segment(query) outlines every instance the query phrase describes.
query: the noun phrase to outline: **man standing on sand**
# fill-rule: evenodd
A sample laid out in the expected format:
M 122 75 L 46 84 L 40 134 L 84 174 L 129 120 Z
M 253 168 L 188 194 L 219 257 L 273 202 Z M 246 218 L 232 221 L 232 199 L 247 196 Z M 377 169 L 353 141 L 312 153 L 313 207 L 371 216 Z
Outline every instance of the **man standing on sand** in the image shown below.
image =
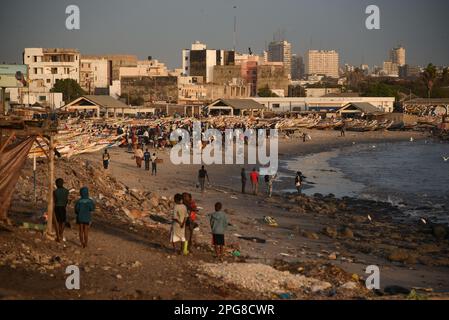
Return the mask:
M 102 157 L 103 161 L 103 165 L 104 169 L 108 169 L 109 164 L 110 160 L 110 156 L 106 148 Z
M 157 163 L 158 157 L 157 159 L 156 153 L 153 153 L 153 154 L 150 159 L 151 160 L 152 168 L 152 175 L 157 175 Z
M 256 195 L 258 194 L 259 178 L 259 174 L 256 169 L 255 167 L 252 172 L 250 174 L 250 178 L 252 187 L 252 191 L 254 195 Z
M 215 205 L 215 212 L 211 214 L 210 219 L 210 224 L 213 237 L 213 243 L 216 255 L 220 260 L 223 260 L 224 247 L 225 243 L 225 234 L 228 224 L 227 220 L 226 215 L 222 210 L 222 204 L 218 201 Z
M 242 168 L 241 172 L 241 176 L 242 190 L 242 194 L 245 194 L 245 191 L 247 179 L 246 172 L 244 168 Z
M 151 153 L 150 153 L 147 148 L 143 156 L 144 158 L 145 166 L 145 170 L 147 171 L 151 170 L 150 169 Z
M 182 254 L 184 243 L 186 241 L 185 232 L 185 226 L 188 215 L 186 206 L 183 203 L 183 199 L 181 194 L 176 194 L 174 197 L 175 205 L 173 211 L 172 225 L 170 235 L 170 241 L 173 246 L 173 248 L 176 252 L 176 243 L 180 241 L 180 249 L 179 254 Z
M 208 175 L 207 170 L 205 170 L 205 166 L 203 165 L 199 171 L 198 176 L 200 187 L 203 194 L 205 190 L 205 185 L 206 177 L 209 184 L 210 183 Z
M 345 137 L 345 132 L 346 128 L 344 123 L 341 128 L 341 137 Z
M 136 163 L 138 168 L 141 168 L 142 166 L 142 162 L 144 154 L 143 153 L 142 149 L 139 146 L 136 150 L 135 155 Z
M 66 209 L 68 203 L 69 191 L 63 186 L 64 182 L 62 178 L 57 178 L 56 183 L 57 189 L 53 191 L 55 207 L 54 210 L 58 226 L 57 230 L 57 237 L 56 241 L 59 242 L 62 240 L 65 241 L 64 236 L 63 236 L 65 224 L 67 220 Z

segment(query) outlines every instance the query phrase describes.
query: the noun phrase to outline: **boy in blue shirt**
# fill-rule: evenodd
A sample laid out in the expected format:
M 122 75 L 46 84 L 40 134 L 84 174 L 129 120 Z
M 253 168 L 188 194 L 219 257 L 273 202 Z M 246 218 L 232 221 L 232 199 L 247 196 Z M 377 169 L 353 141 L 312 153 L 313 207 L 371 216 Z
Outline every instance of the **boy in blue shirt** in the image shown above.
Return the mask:
M 228 220 L 227 222 L 226 214 L 222 211 L 222 205 L 219 201 L 215 205 L 215 212 L 211 214 L 210 219 L 210 224 L 213 236 L 213 243 L 215 250 L 216 256 L 222 260 L 223 258 L 223 254 L 225 242 L 225 238 L 224 235 L 228 225 Z
M 79 235 L 81 244 L 83 248 L 86 248 L 88 243 L 88 234 L 89 226 L 91 222 L 92 218 L 92 213 L 95 209 L 95 204 L 93 200 L 89 198 L 88 187 L 84 187 L 80 189 L 80 199 L 76 202 L 75 206 L 76 220 L 79 227 Z

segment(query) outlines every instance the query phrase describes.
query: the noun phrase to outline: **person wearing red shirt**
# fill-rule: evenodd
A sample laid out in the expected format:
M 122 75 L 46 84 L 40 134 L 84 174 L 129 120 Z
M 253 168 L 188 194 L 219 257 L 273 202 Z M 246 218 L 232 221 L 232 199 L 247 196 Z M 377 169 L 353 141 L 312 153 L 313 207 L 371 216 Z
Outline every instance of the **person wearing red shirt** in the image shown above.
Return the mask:
M 259 178 L 259 174 L 256 169 L 255 167 L 251 173 L 250 172 L 250 177 L 252 188 L 253 194 L 256 195 L 258 194 Z

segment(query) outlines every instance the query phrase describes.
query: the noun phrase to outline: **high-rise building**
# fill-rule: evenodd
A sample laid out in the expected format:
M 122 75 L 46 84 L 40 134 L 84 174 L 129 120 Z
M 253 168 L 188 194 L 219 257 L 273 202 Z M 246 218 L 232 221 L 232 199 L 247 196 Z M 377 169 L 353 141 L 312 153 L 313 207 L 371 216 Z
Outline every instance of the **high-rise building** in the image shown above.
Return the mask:
M 196 41 L 191 47 L 191 49 L 184 49 L 182 52 L 182 60 L 183 72 L 185 76 L 202 76 L 206 83 L 213 82 L 213 76 L 214 66 L 219 65 L 235 65 L 235 53 L 234 51 L 207 49 L 206 45 Z
M 55 82 L 59 79 L 72 79 L 79 82 L 80 78 L 80 55 L 79 51 L 75 49 L 53 48 L 25 48 L 23 58 L 24 64 L 28 65 L 29 69 L 29 80 L 35 84 L 39 81 L 39 86 L 49 89 L 53 88 Z
M 402 65 L 403 67 L 406 63 L 406 51 L 404 47 L 400 46 L 396 48 L 393 48 L 390 53 L 390 61 L 395 64 L 396 64 L 401 67 Z
M 294 54 L 292 54 L 292 59 L 291 76 L 292 80 L 299 80 L 303 78 L 304 74 L 304 63 L 303 59 L 300 55 Z
M 309 50 L 307 54 L 307 67 L 306 67 L 308 75 L 322 75 L 333 78 L 339 78 L 339 54 L 334 50 L 330 51 L 318 50 Z
M 268 49 L 268 62 L 282 62 L 285 68 L 288 75 L 291 75 L 292 71 L 292 48 L 291 43 L 285 41 L 274 41 L 269 44 Z

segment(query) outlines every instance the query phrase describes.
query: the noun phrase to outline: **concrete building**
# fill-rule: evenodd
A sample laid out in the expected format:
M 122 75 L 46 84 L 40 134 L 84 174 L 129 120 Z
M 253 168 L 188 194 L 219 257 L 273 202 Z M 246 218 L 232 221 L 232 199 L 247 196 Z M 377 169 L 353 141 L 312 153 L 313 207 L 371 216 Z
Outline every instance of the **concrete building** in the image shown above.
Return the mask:
M 111 82 L 112 70 L 112 64 L 110 60 L 102 59 L 85 59 L 81 56 L 80 75 L 80 84 L 81 88 L 89 94 L 97 94 L 99 90 L 105 90 L 109 93 L 109 86 L 113 83 Z
M 399 68 L 398 64 L 394 63 L 391 61 L 385 61 L 383 64 L 382 75 L 390 77 L 398 77 L 399 75 Z
M 400 46 L 399 47 L 393 48 L 390 53 L 390 61 L 395 64 L 396 64 L 400 67 L 405 65 L 406 63 L 406 51 L 404 47 Z
M 233 51 L 207 49 L 207 46 L 197 41 L 191 47 L 191 49 L 186 49 L 182 50 L 182 67 L 185 76 L 200 76 L 204 77 L 206 83 L 213 81 L 214 66 L 219 65 L 235 65 L 235 52 Z
M 123 67 L 133 67 L 137 66 L 137 56 L 133 55 L 83 55 L 82 59 L 101 59 L 110 60 L 111 68 L 112 71 L 111 76 L 112 81 L 116 80 L 120 80 L 120 68 Z
M 178 96 L 178 78 L 169 76 L 160 76 L 148 77 L 122 77 L 120 81 L 120 90 L 121 96 L 127 99 L 132 104 L 133 101 L 140 100 L 142 103 L 134 103 L 136 104 L 151 105 L 158 101 L 171 102 L 177 102 Z
M 335 78 L 339 78 L 339 55 L 335 50 L 330 51 L 316 50 L 309 50 L 307 54 L 306 63 L 306 71 L 308 75 L 323 75 L 327 77 Z
M 283 92 L 283 96 L 288 96 L 288 89 L 290 82 L 290 80 L 282 62 L 270 62 L 257 66 L 257 91 L 263 88 L 267 87 L 273 91 L 279 91 Z
M 290 43 L 284 40 L 282 41 L 274 41 L 269 44 L 268 49 L 268 62 L 282 62 L 286 70 L 287 75 L 291 78 L 292 68 L 292 47 Z
M 137 65 L 132 67 L 120 67 L 119 72 L 120 77 L 140 77 L 149 76 L 147 77 L 156 76 L 168 76 L 169 74 L 168 70 L 165 64 L 157 60 L 150 58 L 149 60 L 137 61 Z
M 303 58 L 299 55 L 295 54 L 292 54 L 292 67 L 291 76 L 292 80 L 299 80 L 303 78 L 304 76 L 304 72 L 305 70 Z
M 399 77 L 405 79 L 416 79 L 420 77 L 422 72 L 422 68 L 418 66 L 413 66 L 406 64 L 404 65 L 399 67 Z
M 40 87 L 35 87 L 13 88 L 7 88 L 5 93 L 9 94 L 9 104 L 12 105 L 30 106 L 34 106 L 38 105 L 43 107 L 47 107 L 53 110 L 64 106 L 63 94 L 58 92 L 54 93 L 44 86 Z
M 289 112 L 314 111 L 327 111 L 332 110 L 336 111 L 340 108 L 350 103 L 369 103 L 383 112 L 393 112 L 395 98 L 391 97 L 327 97 L 313 98 L 303 97 L 293 98 L 273 97 L 267 98 L 259 97 L 251 98 L 259 103 L 264 105 L 267 109 L 276 113 Z
M 80 78 L 80 55 L 79 51 L 75 49 L 55 48 L 24 48 L 23 61 L 29 68 L 29 81 L 40 87 L 44 86 L 48 89 L 52 89 L 55 83 L 59 79 L 72 79 L 79 82 Z
M 323 97 L 330 94 L 340 94 L 341 92 L 341 88 L 305 88 L 305 93 L 306 97 L 315 97 L 313 98 Z

